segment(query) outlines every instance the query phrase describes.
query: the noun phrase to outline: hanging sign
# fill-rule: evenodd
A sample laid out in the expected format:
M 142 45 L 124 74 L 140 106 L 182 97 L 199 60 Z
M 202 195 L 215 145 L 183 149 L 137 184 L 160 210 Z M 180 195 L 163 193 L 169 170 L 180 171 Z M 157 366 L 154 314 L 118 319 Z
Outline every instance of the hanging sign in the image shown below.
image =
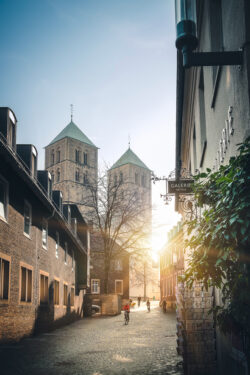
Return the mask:
M 192 186 L 194 184 L 194 180 L 188 179 L 180 179 L 178 180 L 167 180 L 167 193 L 170 194 L 177 194 L 175 193 L 184 194 L 191 194 L 193 193 Z

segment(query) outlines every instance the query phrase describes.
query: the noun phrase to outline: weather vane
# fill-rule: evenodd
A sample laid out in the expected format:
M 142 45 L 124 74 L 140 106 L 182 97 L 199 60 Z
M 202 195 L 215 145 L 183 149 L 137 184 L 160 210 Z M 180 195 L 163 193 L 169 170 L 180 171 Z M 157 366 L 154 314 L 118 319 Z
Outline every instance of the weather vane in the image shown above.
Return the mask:
M 73 120 L 73 104 L 70 105 L 71 109 L 71 123 Z
M 129 134 L 128 137 L 128 145 L 130 149 L 131 139 L 130 135 Z

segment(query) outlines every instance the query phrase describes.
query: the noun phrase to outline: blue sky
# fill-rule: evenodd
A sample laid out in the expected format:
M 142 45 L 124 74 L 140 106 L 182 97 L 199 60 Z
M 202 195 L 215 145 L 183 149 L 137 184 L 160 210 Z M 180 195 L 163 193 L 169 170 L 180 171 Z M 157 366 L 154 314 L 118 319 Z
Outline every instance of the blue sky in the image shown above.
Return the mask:
M 129 134 L 131 139 L 131 148 L 157 175 L 166 175 L 174 168 L 175 152 L 175 115 L 176 59 L 174 13 L 174 0 L 0 0 L 0 39 L 1 49 L 0 66 L 1 78 L 0 105 L 12 107 L 18 119 L 18 143 L 32 143 L 37 147 L 39 154 L 39 169 L 44 168 L 44 155 L 43 148 L 70 122 L 70 103 L 74 104 L 74 121 L 81 129 L 100 149 L 99 160 L 112 164 L 127 150 Z

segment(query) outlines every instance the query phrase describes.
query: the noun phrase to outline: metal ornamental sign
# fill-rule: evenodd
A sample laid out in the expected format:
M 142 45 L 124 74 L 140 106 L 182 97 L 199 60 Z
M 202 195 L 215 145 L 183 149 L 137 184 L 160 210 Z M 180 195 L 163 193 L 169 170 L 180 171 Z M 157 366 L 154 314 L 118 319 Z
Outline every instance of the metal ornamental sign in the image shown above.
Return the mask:
M 193 193 L 192 188 L 192 186 L 194 182 L 194 180 L 188 179 L 181 179 L 177 180 L 167 180 L 167 193 L 170 194 L 178 194 L 176 193 L 183 194 L 191 194 Z

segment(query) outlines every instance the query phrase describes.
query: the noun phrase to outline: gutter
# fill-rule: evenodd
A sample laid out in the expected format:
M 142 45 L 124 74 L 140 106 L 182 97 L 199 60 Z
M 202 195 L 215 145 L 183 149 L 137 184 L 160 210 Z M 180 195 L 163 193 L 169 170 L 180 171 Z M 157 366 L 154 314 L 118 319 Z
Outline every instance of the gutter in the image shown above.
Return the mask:
M 180 171 L 182 162 L 181 159 L 181 148 L 182 128 L 183 107 L 184 95 L 184 86 L 185 74 L 185 70 L 183 66 L 183 61 L 182 52 L 178 51 L 177 52 L 177 75 L 176 98 L 176 158 L 175 162 L 176 174 L 176 178 L 177 180 L 180 176 Z M 178 211 L 178 195 L 176 195 L 175 200 L 175 210 Z

